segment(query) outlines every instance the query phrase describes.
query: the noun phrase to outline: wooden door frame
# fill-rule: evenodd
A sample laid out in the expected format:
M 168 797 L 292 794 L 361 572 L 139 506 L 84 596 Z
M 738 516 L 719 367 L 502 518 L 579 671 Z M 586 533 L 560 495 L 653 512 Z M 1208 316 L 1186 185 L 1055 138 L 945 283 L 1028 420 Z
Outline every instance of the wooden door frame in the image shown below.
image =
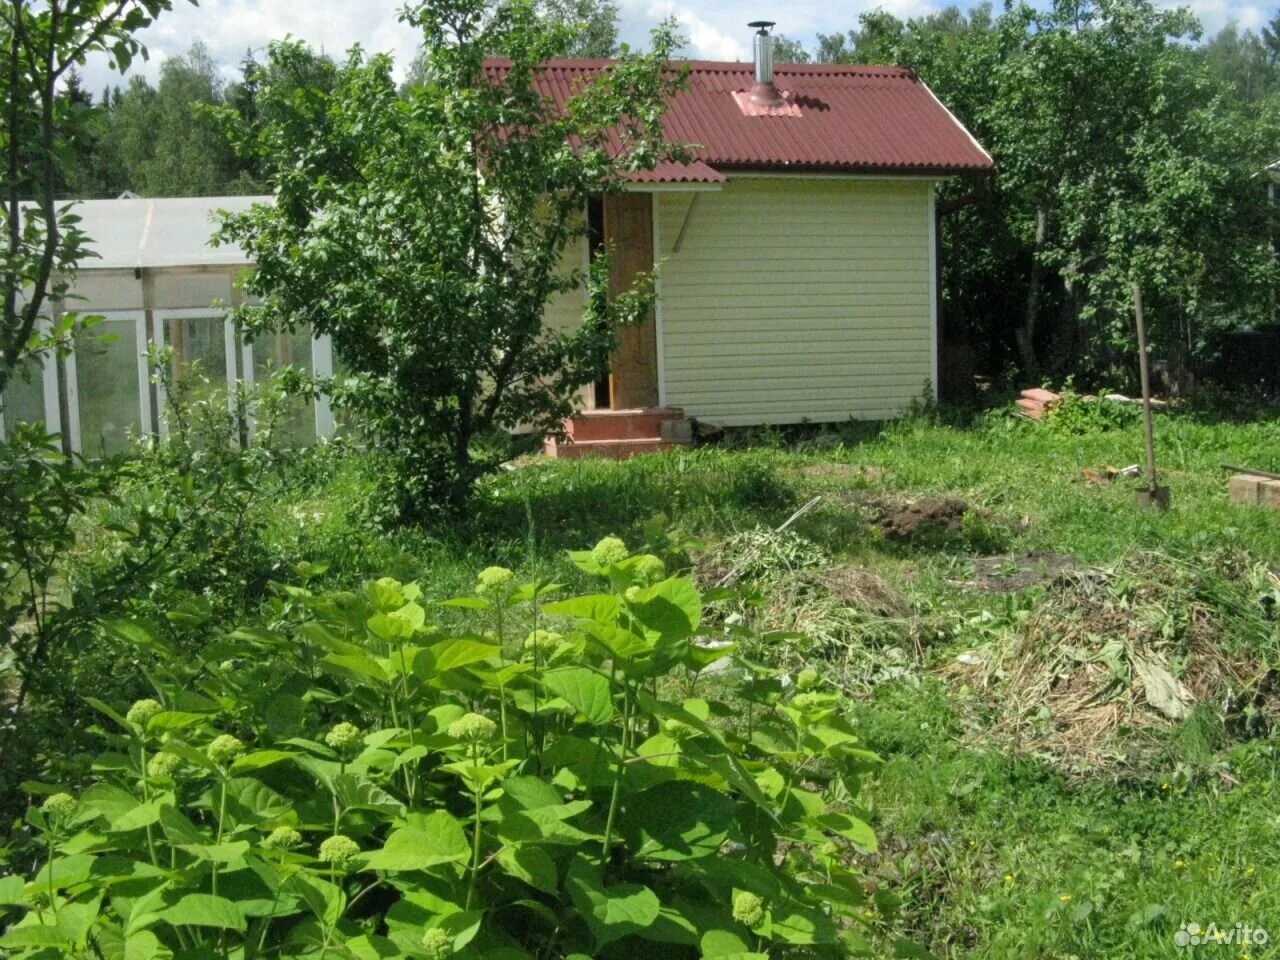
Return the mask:
M 611 409 L 657 407 L 661 401 L 661 347 L 658 341 L 656 309 L 652 309 L 648 319 L 640 324 L 620 331 L 620 348 L 611 363 L 609 382 L 609 405 Z M 603 234 L 605 243 L 614 243 L 621 231 L 616 219 L 624 207 L 629 209 L 627 214 L 638 217 L 643 226 L 634 230 L 633 248 L 625 251 L 615 248 L 609 286 L 629 287 L 632 279 L 626 274 L 653 270 L 656 263 L 656 222 L 653 195 L 648 192 L 635 191 L 606 195 L 603 205 Z M 640 358 L 629 365 L 618 363 L 625 350 Z M 619 386 L 619 367 L 627 373 L 624 386 Z

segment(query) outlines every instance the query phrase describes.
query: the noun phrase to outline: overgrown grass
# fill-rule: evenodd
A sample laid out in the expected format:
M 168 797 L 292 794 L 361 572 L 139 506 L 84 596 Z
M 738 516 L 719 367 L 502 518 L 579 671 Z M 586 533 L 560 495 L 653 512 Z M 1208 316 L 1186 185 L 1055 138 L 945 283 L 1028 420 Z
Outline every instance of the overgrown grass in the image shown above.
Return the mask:
M 1085 769 L 993 737 L 1004 713 L 1015 709 L 951 668 L 965 650 L 1000 651 L 1062 598 L 1051 569 L 991 590 L 972 586 L 979 554 L 1032 552 L 1107 571 L 1108 607 L 1148 624 L 1158 603 L 1168 603 L 1168 651 L 1178 651 L 1192 605 L 1211 611 L 1216 646 L 1260 672 L 1280 659 L 1280 634 L 1256 601 L 1280 562 L 1280 513 L 1227 503 L 1225 461 L 1280 472 L 1280 420 L 1234 422 L 1191 414 L 1163 414 L 1157 423 L 1162 482 L 1172 489 L 1174 509 L 1164 514 L 1137 510 L 1132 479 L 1101 487 L 1082 478 L 1082 469 L 1139 463 L 1143 446 L 1136 418 L 1033 424 L 992 413 L 963 425 L 926 417 L 895 425 L 756 437 L 754 442 L 632 460 L 529 462 L 487 481 L 477 495 L 474 518 L 451 527 L 384 534 L 376 525 L 376 466 L 365 456 L 317 454 L 305 459 L 269 520 L 268 545 L 279 556 L 323 562 L 334 584 L 383 573 L 420 582 L 428 599 L 469 590 L 479 566 L 503 562 L 525 578 L 543 577 L 582 586 L 563 552 L 614 534 L 636 547 L 655 539 L 655 521 L 706 558 L 739 535 L 777 526 L 814 495 L 824 499 L 791 528 L 827 569 L 857 566 L 897 595 L 902 607 L 863 600 L 831 601 L 819 586 L 784 579 L 803 571 L 751 568 L 765 593 L 794 599 L 744 610 L 781 628 L 803 611 L 827 633 L 758 652 L 789 668 L 808 661 L 844 692 L 870 746 L 888 759 L 862 799 L 873 811 L 883 850 L 870 866 L 880 888 L 901 901 L 896 913 L 878 921 L 885 951 L 900 937 L 924 942 L 937 957 L 1170 957 L 1181 923 L 1251 924 L 1280 939 L 1280 769 L 1270 732 L 1224 724 L 1220 703 L 1205 704 L 1182 722 L 1118 733 L 1143 746 L 1141 757 Z M 886 540 L 875 521 L 879 511 L 925 496 L 961 498 L 967 506 L 961 523 L 902 541 Z M 1154 600 L 1122 581 L 1135 555 L 1162 557 L 1179 578 Z M 1201 947 L 1223 957 L 1268 956 L 1271 948 Z M 1173 674 L 1187 666 L 1170 653 Z

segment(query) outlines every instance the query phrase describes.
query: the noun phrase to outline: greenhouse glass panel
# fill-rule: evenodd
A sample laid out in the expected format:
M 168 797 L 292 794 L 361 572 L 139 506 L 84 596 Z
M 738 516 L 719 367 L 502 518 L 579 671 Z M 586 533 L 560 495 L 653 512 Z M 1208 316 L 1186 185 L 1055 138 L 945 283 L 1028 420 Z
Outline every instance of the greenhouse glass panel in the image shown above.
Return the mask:
M 80 452 L 91 459 L 129 452 L 131 436 L 141 433 L 139 358 L 146 346 L 138 342 L 137 315 L 106 315 L 101 323 L 87 330 L 78 331 L 74 340 L 76 385 L 80 433 Z
M 3 435 L 9 435 L 17 422 L 34 423 L 47 421 L 44 406 L 43 367 L 39 360 L 30 360 L 17 369 L 8 381 L 4 394 L 0 398 L 0 413 L 3 417 Z
M 291 366 L 307 373 L 312 372 L 311 334 L 309 329 L 258 334 L 252 342 L 254 382 L 265 383 L 277 371 L 286 366 Z M 312 401 L 302 398 L 289 398 L 285 413 L 276 425 L 275 444 L 284 447 L 309 445 L 316 439 L 314 405 Z
M 192 402 L 219 397 L 225 402 L 227 391 L 227 347 L 224 321 L 221 316 L 201 317 L 171 317 L 164 322 L 164 343 L 171 350 L 168 374 L 173 384 L 180 384 L 189 390 L 188 397 Z

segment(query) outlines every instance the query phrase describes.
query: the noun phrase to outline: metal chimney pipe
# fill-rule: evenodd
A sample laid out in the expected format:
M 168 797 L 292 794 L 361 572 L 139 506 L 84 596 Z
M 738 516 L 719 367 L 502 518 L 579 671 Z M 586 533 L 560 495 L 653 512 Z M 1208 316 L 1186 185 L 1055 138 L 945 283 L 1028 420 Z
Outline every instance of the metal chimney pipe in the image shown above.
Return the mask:
M 759 26 L 754 38 L 754 51 L 755 81 L 759 84 L 768 84 L 773 82 L 773 48 L 772 37 L 767 31 L 773 24 L 762 21 L 756 21 L 751 26 Z
M 784 102 L 774 83 L 773 56 L 773 42 L 769 30 L 774 27 L 775 21 L 752 21 L 748 26 L 757 31 L 754 38 L 754 84 L 751 94 L 752 103 L 765 106 L 781 106 Z

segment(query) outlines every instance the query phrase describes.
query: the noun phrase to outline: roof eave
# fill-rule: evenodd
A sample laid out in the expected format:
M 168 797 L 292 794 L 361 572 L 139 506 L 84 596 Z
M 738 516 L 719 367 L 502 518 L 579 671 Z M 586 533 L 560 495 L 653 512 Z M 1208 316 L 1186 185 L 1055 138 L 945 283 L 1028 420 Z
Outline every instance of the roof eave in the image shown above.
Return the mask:
M 932 164 L 902 165 L 846 164 L 819 164 L 729 163 L 721 162 L 715 164 L 715 168 L 727 176 L 740 175 L 779 175 L 812 176 L 823 175 L 855 177 L 860 176 L 876 177 L 937 179 L 970 174 L 988 174 L 994 171 L 994 164 L 940 165 Z

